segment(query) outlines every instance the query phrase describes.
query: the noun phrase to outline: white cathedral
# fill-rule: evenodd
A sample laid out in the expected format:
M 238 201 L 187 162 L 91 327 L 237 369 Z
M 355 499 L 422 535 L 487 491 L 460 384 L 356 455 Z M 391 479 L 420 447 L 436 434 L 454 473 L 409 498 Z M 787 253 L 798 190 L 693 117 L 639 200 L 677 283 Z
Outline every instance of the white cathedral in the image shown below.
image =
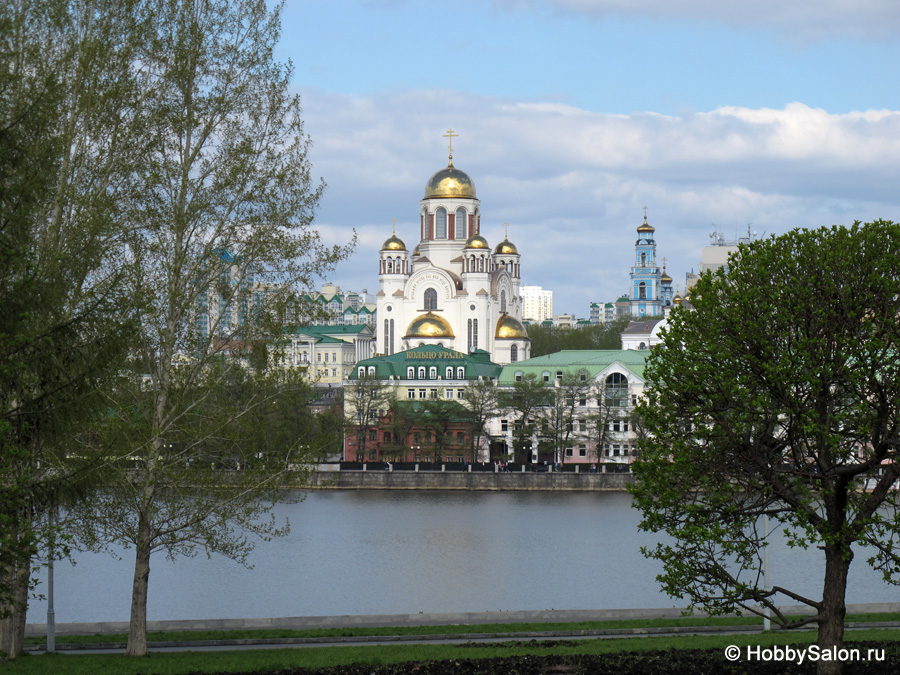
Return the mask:
M 485 238 L 480 235 L 480 205 L 472 179 L 453 165 L 452 130 L 447 135 L 451 140 L 448 166 L 435 173 L 427 182 L 424 197 L 420 202 L 420 241 L 411 254 L 396 232 L 385 241 L 379 255 L 379 291 L 377 295 L 377 350 L 388 355 L 421 346 L 439 346 L 465 353 L 486 351 L 494 363 L 505 364 L 530 358 L 530 341 L 521 320 L 522 314 L 520 255 L 508 236 L 492 250 Z

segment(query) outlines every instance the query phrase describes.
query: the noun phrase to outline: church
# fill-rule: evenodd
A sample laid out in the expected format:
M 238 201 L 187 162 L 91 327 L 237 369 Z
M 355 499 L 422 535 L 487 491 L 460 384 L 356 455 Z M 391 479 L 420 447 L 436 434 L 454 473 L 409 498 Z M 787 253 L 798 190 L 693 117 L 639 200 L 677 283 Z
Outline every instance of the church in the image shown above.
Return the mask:
M 480 233 L 481 206 L 473 181 L 468 174 L 454 166 L 452 140 L 455 135 L 451 129 L 445 136 L 450 139 L 448 165 L 431 176 L 420 201 L 419 240 L 411 253 L 395 231 L 384 243 L 379 254 L 379 291 L 377 295 L 377 350 L 384 356 L 422 346 L 438 346 L 464 353 L 486 351 L 494 363 L 505 364 L 527 359 L 530 355 L 530 341 L 522 322 L 520 254 L 507 235 L 494 249 Z

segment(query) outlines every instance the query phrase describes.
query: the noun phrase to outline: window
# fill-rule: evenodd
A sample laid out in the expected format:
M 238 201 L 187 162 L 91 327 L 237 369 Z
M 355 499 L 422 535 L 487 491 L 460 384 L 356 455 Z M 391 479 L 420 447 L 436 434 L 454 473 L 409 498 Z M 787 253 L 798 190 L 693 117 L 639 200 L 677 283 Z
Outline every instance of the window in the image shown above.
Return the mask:
M 453 399 L 453 390 L 449 388 L 445 390 L 445 395 L 446 399 Z
M 435 239 L 447 239 L 447 210 L 440 206 L 435 213 Z
M 332 376 L 335 377 L 337 376 L 337 370 L 336 368 L 332 368 Z
M 423 399 L 422 400 L 426 399 L 426 389 L 419 389 L 419 399 Z
M 376 374 L 376 368 L 373 366 L 369 366 L 368 369 L 368 375 L 373 378 Z
M 579 457 L 586 457 L 586 445 L 579 445 Z
M 437 291 L 432 288 L 427 288 L 424 293 L 424 309 L 428 311 L 437 309 Z
M 557 380 L 561 380 L 563 376 L 563 371 L 557 371 L 556 374 L 556 378 Z
M 415 377 L 415 368 L 411 366 L 407 368 L 407 379 L 414 379 Z
M 506 433 L 508 430 L 508 420 L 504 419 L 501 419 L 500 422 L 501 428 L 501 432 Z
M 425 379 L 426 375 L 426 369 L 423 365 L 418 368 L 418 379 Z
M 501 291 L 500 298 L 500 309 L 501 313 L 506 313 L 507 310 L 506 305 L 506 294 L 505 290 Z
M 523 376 L 523 372 L 521 371 L 516 371 L 515 374 L 515 381 L 522 381 Z
M 429 379 L 433 380 L 437 378 L 437 367 L 433 366 L 429 368 Z
M 387 258 L 386 272 L 389 273 L 389 274 L 393 272 L 393 263 L 391 258 Z
M 587 377 L 587 372 L 583 369 L 579 371 L 579 381 L 583 381 L 582 382 L 586 381 Z
M 457 392 L 457 398 L 460 399 L 464 399 L 464 394 L 465 390 L 463 389 L 458 389 Z
M 605 387 L 606 401 L 608 405 L 618 407 L 624 407 L 627 403 L 628 383 L 626 377 L 620 373 L 612 373 L 606 378 Z
M 467 225 L 467 217 L 466 210 L 461 207 L 457 209 L 455 219 L 455 239 L 466 239 Z
M 410 399 L 415 399 L 415 393 L 416 389 L 411 388 L 407 390 L 407 398 Z
M 463 432 L 457 432 L 457 445 L 463 445 L 465 440 L 465 433 Z
M 437 389 L 432 387 L 429 391 L 429 395 L 432 400 L 437 399 Z
M 542 374 L 542 378 L 544 382 L 549 382 L 550 380 L 550 372 L 545 370 Z
M 581 394 L 579 398 L 579 400 L 578 405 L 582 407 L 586 406 L 587 404 L 587 398 L 586 394 Z
M 642 281 L 639 283 L 638 290 L 638 295 L 639 299 L 647 299 L 647 288 L 646 283 Z
M 465 379 L 465 368 L 463 367 L 457 367 L 457 379 Z
M 453 367 L 449 365 L 446 369 L 446 374 L 445 376 L 447 380 L 453 379 Z
M 573 448 L 570 447 L 565 449 L 565 453 L 566 457 L 572 457 L 573 455 Z
M 365 377 L 366 372 L 365 367 L 362 366 L 358 368 L 358 377 L 360 378 Z
M 384 432 L 383 433 L 383 442 L 388 443 L 390 443 L 392 440 L 390 431 L 386 431 Z
M 510 362 L 513 363 L 518 361 L 518 346 L 514 344 L 510 348 Z
M 612 427 L 612 431 L 618 432 L 621 430 L 620 426 L 620 422 L 619 420 L 615 420 L 611 423 Z

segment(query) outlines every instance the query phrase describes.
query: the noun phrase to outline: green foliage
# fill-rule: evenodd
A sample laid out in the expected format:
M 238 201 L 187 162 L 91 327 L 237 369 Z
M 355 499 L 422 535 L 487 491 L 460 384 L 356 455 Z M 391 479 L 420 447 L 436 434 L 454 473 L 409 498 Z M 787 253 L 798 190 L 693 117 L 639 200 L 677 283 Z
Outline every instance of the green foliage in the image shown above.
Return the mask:
M 501 410 L 509 411 L 513 415 L 515 420 L 513 428 L 513 449 L 516 462 L 525 463 L 530 462 L 536 434 L 543 414 L 543 408 L 550 402 L 551 390 L 543 381 L 538 380 L 534 373 L 528 373 L 519 381 L 514 382 L 512 387 L 501 392 L 499 396 L 499 405 Z
M 673 539 L 644 552 L 664 562 L 663 587 L 669 594 L 718 613 L 742 607 L 755 613 L 770 606 L 775 621 L 791 627 L 811 620 L 820 624 L 820 644 L 841 641 L 846 573 L 853 556 L 851 543 L 869 544 L 872 564 L 895 584 L 900 564 L 896 544 L 900 531 L 897 492 L 900 410 L 900 226 L 885 220 L 866 224 L 791 233 L 742 246 L 727 268 L 701 278 L 691 295 L 694 311 L 674 310 L 662 347 L 654 350 L 648 362 L 646 400 L 638 410 L 647 434 L 641 444 L 642 459 L 636 463 L 635 503 L 643 514 L 642 529 L 665 532 Z M 806 598 L 778 585 L 766 591 L 760 577 L 763 550 L 769 537 L 762 524 L 765 516 L 794 545 L 821 547 L 827 560 L 822 599 Z M 785 598 L 810 605 L 812 616 L 797 622 L 781 615 L 776 608 Z
M 527 327 L 528 336 L 531 340 L 531 357 L 541 356 L 564 350 L 613 350 L 621 348 L 621 334 L 632 318 L 627 317 L 614 320 L 607 324 L 592 325 L 573 328 L 532 324 Z

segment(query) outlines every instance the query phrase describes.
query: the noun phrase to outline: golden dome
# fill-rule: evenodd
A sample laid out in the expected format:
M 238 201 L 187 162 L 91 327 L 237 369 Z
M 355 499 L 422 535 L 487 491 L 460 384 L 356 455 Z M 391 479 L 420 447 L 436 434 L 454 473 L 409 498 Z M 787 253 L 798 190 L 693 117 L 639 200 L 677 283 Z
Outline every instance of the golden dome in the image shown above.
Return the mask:
M 454 334 L 448 322 L 443 318 L 429 311 L 413 320 L 410 324 L 403 339 L 412 338 L 453 338 Z
M 495 249 L 494 254 L 511 254 L 518 255 L 518 252 L 516 246 L 505 238 Z
M 479 234 L 475 234 L 466 241 L 465 248 L 470 249 L 491 249 L 486 239 Z
M 661 282 L 666 283 L 670 283 L 672 282 L 672 278 L 668 275 L 664 268 L 663 272 L 660 278 Z
M 396 234 L 392 234 L 392 236 L 385 241 L 381 250 L 384 251 L 407 251 L 406 247 L 403 241 L 396 236 Z
M 637 233 L 651 233 L 655 232 L 655 228 L 648 224 L 646 214 L 643 222 L 637 229 Z
M 673 301 L 675 305 L 681 306 L 679 305 L 681 305 L 683 301 L 680 295 L 676 294 Z
M 527 331 L 521 322 L 507 314 L 503 314 L 498 321 L 495 334 L 495 338 L 504 339 L 528 339 Z
M 464 172 L 455 168 L 451 162 L 447 167 L 437 172 L 431 177 L 426 185 L 425 198 L 476 198 L 476 192 L 474 184 L 470 177 Z

